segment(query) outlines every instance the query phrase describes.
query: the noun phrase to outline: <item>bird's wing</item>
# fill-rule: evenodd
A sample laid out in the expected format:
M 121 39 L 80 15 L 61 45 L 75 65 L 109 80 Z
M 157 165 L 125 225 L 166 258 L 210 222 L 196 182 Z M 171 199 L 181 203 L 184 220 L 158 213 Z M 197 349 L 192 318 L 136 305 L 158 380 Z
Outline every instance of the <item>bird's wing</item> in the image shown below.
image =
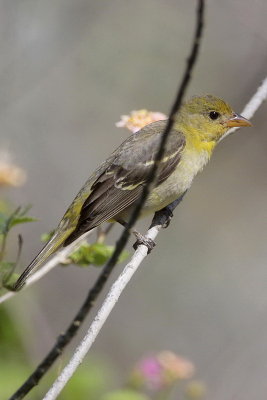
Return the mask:
M 152 167 L 153 167 L 163 131 L 166 125 L 166 121 L 158 121 L 148 125 L 135 134 L 129 136 L 126 140 L 90 177 L 67 210 L 53 236 L 22 274 L 14 286 L 14 290 L 19 290 L 24 284 L 29 274 L 40 265 L 54 252 L 62 245 L 67 245 L 87 231 L 114 217 L 135 202 L 140 195 L 143 186 L 146 182 Z M 158 170 L 155 185 L 158 185 L 170 176 L 180 161 L 182 151 L 185 145 L 185 138 L 181 132 L 173 130 L 168 138 L 164 156 L 161 160 Z
M 91 191 L 88 197 L 83 204 L 77 226 L 75 230 L 65 242 L 64 246 L 70 243 L 85 232 L 114 217 L 131 205 L 137 200 L 141 193 L 143 187 L 155 162 L 156 156 L 166 121 L 158 121 L 148 125 L 135 134 L 131 135 L 110 157 L 110 162 L 106 164 L 106 167 L 93 183 L 91 187 Z M 161 183 L 170 176 L 176 167 L 180 160 L 182 151 L 185 145 L 185 140 L 184 135 L 180 132 L 173 130 L 169 136 L 164 155 L 160 163 L 157 174 L 156 185 Z

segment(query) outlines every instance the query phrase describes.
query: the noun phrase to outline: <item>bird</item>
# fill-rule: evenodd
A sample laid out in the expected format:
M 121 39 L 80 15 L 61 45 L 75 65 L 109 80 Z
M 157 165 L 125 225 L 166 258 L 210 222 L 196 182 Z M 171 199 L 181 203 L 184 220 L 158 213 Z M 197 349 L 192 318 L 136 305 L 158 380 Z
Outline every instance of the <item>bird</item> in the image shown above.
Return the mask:
M 137 132 L 130 135 L 92 174 L 81 189 L 67 210 L 50 239 L 20 276 L 13 286 L 14 291 L 20 290 L 33 270 L 41 266 L 46 260 L 51 255 L 62 246 L 67 246 L 85 233 L 107 221 L 118 222 L 125 225 L 142 192 L 155 161 L 159 146 L 167 121 L 161 120 L 147 125 Z M 227 131 L 233 127 L 247 127 L 252 126 L 251 122 L 242 116 L 234 112 L 230 105 L 222 99 L 212 95 L 205 95 L 193 97 L 183 104 L 175 116 L 173 128 L 171 129 L 163 155 L 159 162 L 157 172 L 152 189 L 142 208 L 141 216 L 152 214 L 162 209 L 175 200 L 181 198 L 190 187 L 194 178 L 208 162 L 217 144 L 227 135 Z

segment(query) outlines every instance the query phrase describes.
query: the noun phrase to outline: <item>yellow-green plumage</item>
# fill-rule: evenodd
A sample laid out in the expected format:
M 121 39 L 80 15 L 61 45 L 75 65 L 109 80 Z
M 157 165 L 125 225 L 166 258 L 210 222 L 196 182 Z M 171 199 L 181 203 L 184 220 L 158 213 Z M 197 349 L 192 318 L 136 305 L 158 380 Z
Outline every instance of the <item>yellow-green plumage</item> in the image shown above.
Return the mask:
M 138 132 L 128 137 L 122 144 L 90 177 L 76 197 L 64 215 L 53 236 L 50 240 L 23 273 L 14 286 L 14 290 L 19 290 L 32 270 L 38 267 L 54 252 L 62 245 L 67 245 L 87 231 L 108 220 L 126 221 L 129 217 L 136 201 L 139 197 L 154 162 L 166 121 L 158 121 L 146 126 Z M 190 187 L 195 175 L 200 172 L 208 161 L 216 145 L 231 126 L 248 126 L 252 125 L 246 119 L 234 113 L 230 106 L 222 100 L 210 95 L 193 98 L 182 106 L 176 118 L 174 126 L 168 138 L 164 155 L 159 164 L 158 172 L 154 186 L 142 209 L 142 215 L 152 213 L 163 208 L 178 198 Z

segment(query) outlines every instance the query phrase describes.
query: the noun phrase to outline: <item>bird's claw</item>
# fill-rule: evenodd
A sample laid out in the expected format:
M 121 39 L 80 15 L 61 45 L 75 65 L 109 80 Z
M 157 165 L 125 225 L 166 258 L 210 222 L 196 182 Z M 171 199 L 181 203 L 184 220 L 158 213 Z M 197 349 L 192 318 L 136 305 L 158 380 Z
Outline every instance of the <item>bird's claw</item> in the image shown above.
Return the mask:
M 165 217 L 166 215 L 166 220 L 162 226 L 163 229 L 164 227 L 164 229 L 168 227 L 170 223 L 173 216 L 173 212 L 167 207 L 164 209 Z
M 133 246 L 134 250 L 138 250 L 137 249 L 139 245 L 144 245 L 146 246 L 148 250 L 148 255 L 156 245 L 156 244 L 152 239 L 148 238 L 147 237 L 143 235 L 138 232 L 134 232 L 135 235 L 137 240 L 136 241 Z

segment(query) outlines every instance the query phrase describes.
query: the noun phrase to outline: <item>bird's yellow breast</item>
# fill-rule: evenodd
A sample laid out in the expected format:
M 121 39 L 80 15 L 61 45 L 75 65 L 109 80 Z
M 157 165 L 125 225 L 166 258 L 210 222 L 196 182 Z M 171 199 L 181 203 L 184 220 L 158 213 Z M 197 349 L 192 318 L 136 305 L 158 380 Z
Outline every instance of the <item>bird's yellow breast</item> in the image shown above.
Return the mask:
M 183 149 L 181 159 L 177 166 L 175 171 L 161 184 L 152 190 L 143 208 L 143 214 L 154 212 L 163 208 L 175 200 L 188 189 L 189 189 L 196 174 L 201 171 L 208 161 L 215 146 L 215 142 L 197 142 L 187 141 L 185 148 Z

